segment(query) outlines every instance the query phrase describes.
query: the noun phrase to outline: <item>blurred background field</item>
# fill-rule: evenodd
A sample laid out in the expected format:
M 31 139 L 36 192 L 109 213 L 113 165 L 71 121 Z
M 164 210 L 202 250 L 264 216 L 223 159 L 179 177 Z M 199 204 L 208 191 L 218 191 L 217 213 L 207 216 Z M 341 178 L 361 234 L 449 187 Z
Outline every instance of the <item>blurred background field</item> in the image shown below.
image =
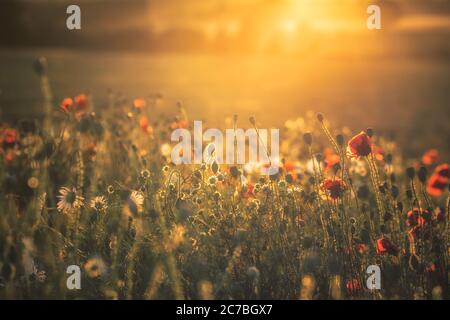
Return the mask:
M 416 156 L 429 147 L 435 147 L 448 157 L 450 82 L 450 6 L 448 1 L 439 0 L 419 1 L 412 0 L 381 1 L 383 31 L 368 31 L 366 27 L 366 9 L 373 1 L 286 0 L 210 1 L 148 1 L 84 0 L 79 2 L 82 12 L 82 31 L 68 31 L 65 27 L 65 8 L 71 1 L 50 1 L 5 0 L 0 5 L 0 105 L 2 109 L 2 119 L 13 120 L 23 117 L 39 117 L 41 109 L 39 84 L 30 65 L 36 57 L 47 56 L 49 63 L 49 74 L 56 104 L 63 98 L 81 92 L 90 93 L 98 109 L 107 104 L 108 93 L 122 94 L 129 98 L 162 95 L 157 107 L 169 111 L 175 108 L 176 101 L 182 101 L 192 119 L 203 119 L 211 125 L 221 126 L 225 117 L 238 112 L 244 118 L 254 113 L 264 126 L 281 126 L 286 120 L 304 115 L 308 110 L 325 112 L 333 123 L 357 130 L 372 126 L 381 133 L 397 137 L 411 156 Z

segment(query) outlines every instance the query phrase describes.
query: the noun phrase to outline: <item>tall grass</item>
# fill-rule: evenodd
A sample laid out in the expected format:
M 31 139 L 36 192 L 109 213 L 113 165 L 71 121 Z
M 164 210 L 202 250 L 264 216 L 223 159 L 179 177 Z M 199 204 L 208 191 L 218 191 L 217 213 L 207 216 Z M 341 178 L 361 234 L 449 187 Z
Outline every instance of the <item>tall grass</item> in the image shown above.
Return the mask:
M 280 170 L 276 176 L 259 176 L 259 164 L 238 166 L 211 164 L 172 166 L 170 159 L 170 134 L 173 129 L 190 125 L 182 105 L 176 115 L 165 115 L 157 106 L 157 98 L 129 100 L 111 95 L 107 106 L 93 106 L 94 97 L 81 95 L 64 100 L 59 107 L 54 106 L 50 84 L 45 71 L 45 63 L 42 59 L 35 67 L 41 79 L 45 117 L 41 123 L 28 120 L 2 126 L 0 173 L 0 299 L 267 299 L 449 299 L 449 165 L 402 158 L 401 146 L 377 136 L 371 128 L 355 135 L 345 129 L 333 129 L 322 114 L 287 121 L 283 132 L 281 149 Z M 382 290 L 370 290 L 366 288 L 367 266 L 376 264 L 381 267 Z M 82 269 L 81 290 L 69 290 L 66 285 L 68 265 L 79 265 Z M 257 129 L 256 119 L 252 118 L 249 124 Z M 236 129 L 237 115 L 233 120 Z

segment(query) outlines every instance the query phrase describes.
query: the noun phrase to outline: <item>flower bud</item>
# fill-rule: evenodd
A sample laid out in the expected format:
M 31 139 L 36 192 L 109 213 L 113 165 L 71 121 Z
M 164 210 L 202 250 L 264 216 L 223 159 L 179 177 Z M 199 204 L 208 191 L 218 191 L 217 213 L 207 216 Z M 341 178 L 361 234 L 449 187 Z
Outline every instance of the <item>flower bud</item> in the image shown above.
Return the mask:
M 312 133 L 310 132 L 306 132 L 303 136 L 304 141 L 308 146 L 312 145 L 313 137 L 312 138 Z
M 342 147 L 344 144 L 344 138 L 342 134 L 338 134 L 336 137 L 336 141 L 339 146 Z

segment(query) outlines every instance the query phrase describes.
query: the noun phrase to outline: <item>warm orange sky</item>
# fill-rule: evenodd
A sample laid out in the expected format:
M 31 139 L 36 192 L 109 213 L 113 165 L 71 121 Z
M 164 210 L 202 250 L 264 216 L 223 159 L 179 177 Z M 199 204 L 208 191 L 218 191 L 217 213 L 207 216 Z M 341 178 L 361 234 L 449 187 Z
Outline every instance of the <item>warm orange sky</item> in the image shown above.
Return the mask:
M 366 10 L 367 6 L 378 1 L 358 0 L 227 0 L 197 0 L 193 1 L 179 0 L 167 0 L 163 1 L 149 1 L 149 21 L 156 30 L 161 30 L 178 26 L 206 29 L 209 32 L 234 32 L 245 24 L 261 25 L 268 29 L 278 28 L 282 31 L 292 32 L 296 29 L 303 27 L 322 29 L 327 28 L 350 28 L 361 24 L 367 17 Z M 442 21 L 435 20 L 435 15 L 442 12 L 441 7 L 450 9 L 449 1 L 442 0 L 426 0 L 419 6 L 412 4 L 421 2 L 404 0 L 390 1 L 381 1 L 384 16 L 385 20 L 400 19 L 403 12 L 407 17 L 411 14 L 420 14 L 426 20 L 425 25 L 442 25 Z M 448 20 L 448 16 L 443 18 Z

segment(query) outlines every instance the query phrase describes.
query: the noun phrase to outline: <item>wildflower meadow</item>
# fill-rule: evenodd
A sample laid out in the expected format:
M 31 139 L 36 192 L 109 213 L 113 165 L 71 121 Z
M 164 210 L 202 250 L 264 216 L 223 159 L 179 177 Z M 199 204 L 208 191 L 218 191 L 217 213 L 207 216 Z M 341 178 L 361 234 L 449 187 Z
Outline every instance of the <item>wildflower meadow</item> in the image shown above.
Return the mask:
M 75 92 L 61 101 L 55 101 L 45 58 L 40 58 L 33 66 L 41 86 L 42 117 L 0 123 L 0 299 L 371 299 L 449 299 L 450 252 L 449 197 L 450 167 L 437 149 L 423 150 L 423 156 L 415 159 L 405 157 L 402 146 L 361 122 L 359 131 L 336 127 L 319 110 L 299 115 L 298 119 L 287 119 L 280 131 L 280 153 L 278 159 L 268 158 L 279 167 L 275 174 L 261 175 L 260 168 L 269 164 L 262 162 L 223 165 L 213 158 L 200 163 L 174 165 L 171 156 L 174 144 L 169 137 L 175 129 L 192 129 L 194 119 L 190 119 L 188 109 L 179 102 L 176 113 L 165 113 L 154 106 L 158 98 L 125 97 L 111 92 L 106 105 L 95 105 L 95 94 Z M 223 120 L 230 129 L 239 127 L 259 129 L 258 113 L 249 120 L 238 115 Z M 379 287 L 368 287 L 369 266 L 379 267 Z M 81 277 L 73 281 L 74 269 Z

